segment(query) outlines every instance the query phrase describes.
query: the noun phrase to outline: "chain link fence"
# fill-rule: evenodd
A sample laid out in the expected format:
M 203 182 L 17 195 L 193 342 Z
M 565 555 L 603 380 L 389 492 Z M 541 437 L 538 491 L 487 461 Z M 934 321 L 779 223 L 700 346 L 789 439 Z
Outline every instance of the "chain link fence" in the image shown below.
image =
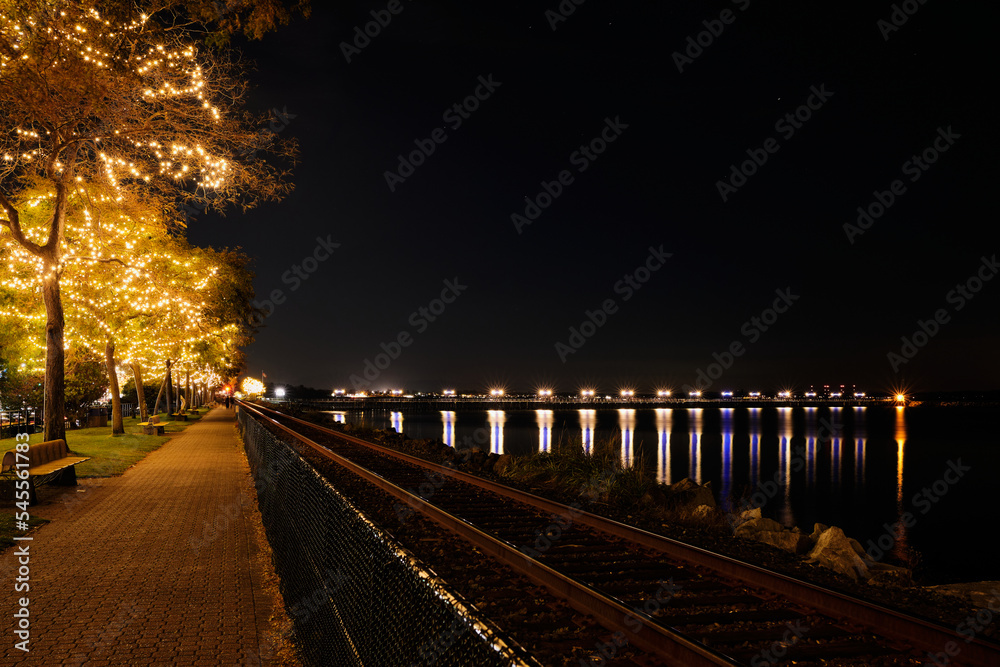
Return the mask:
M 289 445 L 260 425 L 245 409 L 238 410 L 238 422 L 255 484 L 266 533 L 271 545 L 285 603 L 291 614 L 302 659 L 307 665 L 340 666 L 461 666 L 538 665 L 526 656 L 446 588 L 446 584 L 422 567 L 412 556 L 364 516 Z

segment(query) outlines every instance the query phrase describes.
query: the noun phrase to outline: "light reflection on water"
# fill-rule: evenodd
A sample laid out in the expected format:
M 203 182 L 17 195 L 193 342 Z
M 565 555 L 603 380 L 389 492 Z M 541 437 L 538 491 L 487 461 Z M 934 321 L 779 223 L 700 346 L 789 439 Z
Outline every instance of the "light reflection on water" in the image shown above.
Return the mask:
M 504 411 L 500 410 L 492 410 L 488 412 L 488 418 L 490 430 L 490 444 L 492 453 L 500 454 L 504 454 L 504 425 L 506 421 L 506 416 Z
M 529 411 L 536 432 L 528 448 L 523 439 L 523 418 L 512 427 L 510 418 L 519 416 L 519 411 L 490 410 L 478 412 L 437 411 L 440 439 L 449 446 L 486 446 L 495 454 L 542 452 L 569 445 L 593 454 L 596 443 L 608 443 L 617 450 L 624 465 L 644 464 L 654 470 L 657 481 L 669 484 L 685 476 L 700 484 L 717 478 L 722 499 L 729 497 L 738 483 L 751 486 L 771 478 L 782 487 L 782 518 L 792 522 L 791 495 L 797 484 L 812 486 L 822 483 L 839 492 L 844 465 L 853 468 L 853 487 L 865 484 L 867 438 L 864 429 L 864 407 L 853 407 L 854 435 L 845 464 L 842 407 L 830 407 L 822 419 L 817 407 L 779 407 L 771 409 L 726 407 L 715 409 L 694 408 L 538 410 Z M 394 411 L 386 413 L 386 426 L 414 437 L 426 437 L 427 415 Z M 897 455 L 896 501 L 903 503 L 903 461 L 906 433 L 903 407 L 897 408 L 895 427 Z M 378 416 L 350 416 L 344 411 L 333 411 L 331 416 L 338 422 L 359 420 L 380 426 Z M 763 476 L 762 466 L 777 463 L 773 475 Z M 656 438 L 651 437 L 647 422 L 651 414 Z M 711 475 L 705 476 L 706 456 L 713 467 Z M 777 420 L 768 430 L 764 423 L 768 416 Z M 473 436 L 459 434 L 461 430 L 472 430 Z M 511 430 L 516 440 L 512 450 L 510 443 Z M 822 458 L 829 447 L 828 463 Z M 719 437 L 719 449 L 711 444 Z M 802 419 L 796 427 L 796 412 Z M 614 415 L 613 428 L 607 417 Z M 710 432 L 706 433 L 707 422 L 711 421 Z
M 913 501 L 914 495 L 940 478 L 950 458 L 976 461 L 976 471 L 1000 469 L 1000 448 L 995 448 L 995 418 L 983 414 L 884 406 L 745 407 L 735 403 L 733 407 L 690 408 L 686 407 L 583 408 L 551 406 L 538 410 L 486 410 L 375 412 L 338 411 L 331 416 L 337 421 L 363 422 L 373 427 L 402 429 L 409 437 L 441 439 L 449 445 L 517 455 L 572 448 L 589 453 L 607 450 L 624 463 L 643 466 L 660 482 L 671 484 L 687 476 L 699 483 L 711 482 L 720 501 L 746 499 L 765 489 L 763 515 L 810 532 L 814 521 L 839 526 L 866 546 L 909 512 L 918 520 L 910 529 L 903 524 L 890 553 L 901 560 L 918 553 L 925 556 L 925 567 L 932 567 L 926 554 L 956 570 L 975 566 L 957 546 L 977 534 L 968 510 L 973 499 L 989 505 L 989 484 L 957 483 L 925 516 Z M 943 539 L 931 539 L 932 530 L 952 531 Z M 970 429 L 967 414 L 973 414 L 975 429 Z
M 585 453 L 590 454 L 593 452 L 594 439 L 597 421 L 596 414 L 596 410 L 590 409 L 579 409 L 579 417 L 581 432 L 582 445 Z
M 895 440 L 897 447 L 896 480 L 897 484 L 896 497 L 897 512 L 896 537 L 893 552 L 900 559 L 909 562 L 911 555 L 907 534 L 907 527 L 902 519 L 903 515 L 906 511 L 904 504 L 903 475 L 904 469 L 905 448 L 907 437 L 907 433 L 905 417 L 905 408 L 897 405 L 895 419 Z
M 552 410 L 535 410 L 539 431 L 539 452 L 547 452 L 551 451 L 552 443 L 552 432 L 554 419 Z
M 699 408 L 693 408 L 688 410 L 691 419 L 689 459 L 690 463 L 689 477 L 699 484 L 702 484 L 701 455 L 701 440 L 703 433 L 703 409 Z
M 671 463 L 670 440 L 672 429 L 673 410 L 666 408 L 655 409 L 657 430 L 657 480 L 671 485 Z
M 453 447 L 455 446 L 455 429 L 456 413 L 453 411 L 441 411 L 440 413 L 442 418 L 443 430 L 443 437 L 442 441 L 447 445 Z
M 634 458 L 633 434 L 635 429 L 635 409 L 618 409 L 621 434 L 621 453 L 623 466 L 627 467 L 632 465 Z

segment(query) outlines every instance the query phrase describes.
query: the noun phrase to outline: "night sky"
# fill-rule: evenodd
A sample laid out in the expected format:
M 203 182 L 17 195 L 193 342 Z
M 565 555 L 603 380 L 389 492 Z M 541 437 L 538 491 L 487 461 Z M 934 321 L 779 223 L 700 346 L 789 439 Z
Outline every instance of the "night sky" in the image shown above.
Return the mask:
M 542 385 L 569 392 L 590 384 L 607 393 L 629 385 L 642 392 L 695 385 L 699 370 L 718 375 L 706 389 L 769 390 L 847 383 L 874 391 L 904 384 L 913 390 L 996 389 L 999 364 L 997 234 L 996 7 L 985 3 L 869 3 L 862 9 L 835 3 L 644 3 L 408 2 L 375 2 L 317 4 L 313 15 L 242 49 L 256 64 L 250 108 L 284 113 L 272 126 L 302 144 L 291 197 L 250 213 L 203 217 L 190 226 L 191 240 L 202 245 L 239 246 L 255 258 L 257 302 L 270 313 L 248 354 L 248 373 L 279 383 L 352 389 L 368 368 L 369 388 L 531 391 Z M 355 27 L 374 21 L 371 11 L 391 20 L 357 49 Z M 880 215 L 858 223 L 858 206 Z M 419 149 L 413 170 L 399 164 Z

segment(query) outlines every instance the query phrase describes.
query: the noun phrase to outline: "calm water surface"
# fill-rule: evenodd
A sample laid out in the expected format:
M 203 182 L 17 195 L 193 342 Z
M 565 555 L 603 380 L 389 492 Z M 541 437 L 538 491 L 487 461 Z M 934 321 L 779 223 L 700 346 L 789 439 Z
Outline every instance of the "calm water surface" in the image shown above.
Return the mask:
M 435 438 L 454 446 L 477 446 L 490 451 L 515 455 L 574 446 L 587 451 L 608 443 L 624 461 L 642 465 L 667 484 L 688 477 L 700 483 L 710 482 L 720 500 L 751 498 L 768 517 L 810 533 L 815 522 L 839 526 L 873 552 L 885 551 L 889 562 L 910 563 L 927 583 L 967 580 L 1000 579 L 1000 570 L 982 524 L 997 508 L 995 483 L 1000 464 L 995 408 L 952 408 L 834 407 L 569 409 L 561 407 L 548 410 L 481 410 L 432 412 L 334 413 L 337 419 L 400 431 L 414 438 Z

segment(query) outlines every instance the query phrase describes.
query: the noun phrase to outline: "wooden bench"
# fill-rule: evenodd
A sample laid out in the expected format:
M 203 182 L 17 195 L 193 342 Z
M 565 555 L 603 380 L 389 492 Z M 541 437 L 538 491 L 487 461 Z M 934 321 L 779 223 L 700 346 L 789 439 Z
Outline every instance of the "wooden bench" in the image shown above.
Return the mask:
M 90 459 L 91 457 L 72 456 L 64 440 L 54 440 L 31 445 L 27 452 L 19 453 L 14 450 L 5 452 L 0 467 L 0 474 L 18 479 L 17 471 L 27 469 L 31 505 L 37 504 L 36 484 L 52 483 L 56 485 L 69 486 L 77 485 L 75 465 Z
M 188 418 L 187 414 L 183 413 L 175 413 L 177 414 L 172 414 L 171 417 L 176 421 L 186 421 L 189 419 Z

